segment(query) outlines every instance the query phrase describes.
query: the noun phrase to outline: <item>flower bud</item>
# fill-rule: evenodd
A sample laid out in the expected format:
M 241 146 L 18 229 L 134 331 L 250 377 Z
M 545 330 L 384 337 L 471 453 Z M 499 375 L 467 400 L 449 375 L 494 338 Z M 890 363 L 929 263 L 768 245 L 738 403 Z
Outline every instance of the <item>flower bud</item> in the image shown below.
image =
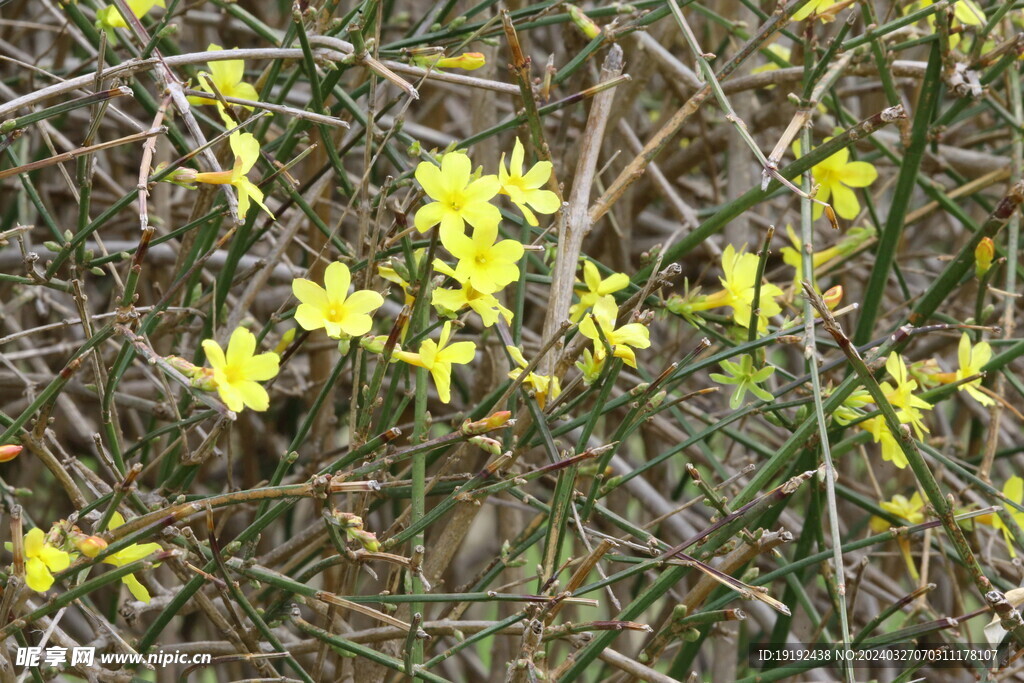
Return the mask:
M 474 436 L 480 435 L 504 427 L 510 423 L 511 411 L 498 411 L 480 420 L 472 422 L 468 421 L 464 422 L 462 426 L 462 432 L 467 435 Z
M 280 340 L 274 349 L 274 353 L 281 355 L 285 352 L 294 340 L 297 328 L 294 327 L 287 330 L 282 336 Z
M 822 297 L 829 310 L 834 310 L 841 303 L 844 293 L 842 285 L 837 285 L 825 291 Z
M 974 253 L 975 257 L 975 270 L 976 276 L 980 279 L 988 272 L 991 267 L 995 253 L 994 244 L 991 238 L 985 236 L 977 246 Z
M 456 57 L 449 57 L 438 60 L 436 66 L 443 68 L 456 68 L 464 70 L 475 70 L 485 65 L 486 61 L 485 57 L 482 53 L 476 52 L 464 53 Z
M 482 436 L 474 436 L 469 439 L 470 443 L 476 445 L 489 454 L 495 456 L 499 456 L 501 453 L 501 443 L 494 439 Z
M 75 539 L 74 543 L 77 549 L 84 555 L 91 558 L 96 556 L 107 548 L 108 544 L 104 539 L 97 536 L 83 536 Z
M 365 336 L 360 339 L 360 344 L 363 349 L 373 354 L 382 354 L 389 336 L 385 335 L 378 335 L 376 336 Z
M 186 167 L 182 167 L 174 170 L 166 177 L 162 180 L 177 184 L 188 185 L 196 181 L 199 174 L 199 172 L 194 169 Z
M 599 379 L 604 365 L 604 356 L 599 354 L 596 356 L 587 348 L 583 353 L 583 358 L 575 363 L 576 367 L 581 371 L 585 384 L 590 385 Z
M 211 392 L 216 390 L 216 384 L 212 369 L 198 366 L 183 358 L 174 355 L 163 358 L 170 366 L 179 371 L 183 375 L 190 380 L 192 386 L 201 390 Z
M 348 531 L 349 538 L 357 542 L 366 550 L 372 552 L 377 552 L 380 548 L 380 544 L 376 537 L 375 533 L 359 529 L 360 530 L 352 530 Z
M 587 38 L 591 40 L 602 34 L 601 27 L 597 24 L 579 8 L 567 3 L 566 7 L 572 21 Z
M 445 57 L 435 54 L 412 55 L 412 60 L 414 64 L 424 67 L 445 68 L 455 68 L 465 70 L 475 70 L 485 65 L 486 61 L 485 57 L 482 53 L 476 52 L 471 52 L 452 57 Z
M 7 445 L 0 446 L 0 463 L 4 462 L 8 462 L 16 458 L 22 451 L 23 447 L 19 445 L 9 444 Z

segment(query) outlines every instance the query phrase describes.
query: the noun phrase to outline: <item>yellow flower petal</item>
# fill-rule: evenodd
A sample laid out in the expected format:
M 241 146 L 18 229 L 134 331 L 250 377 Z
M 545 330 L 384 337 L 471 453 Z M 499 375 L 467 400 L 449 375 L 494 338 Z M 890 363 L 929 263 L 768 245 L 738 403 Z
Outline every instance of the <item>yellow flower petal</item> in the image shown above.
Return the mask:
M 351 283 L 351 276 L 348 266 L 340 262 L 336 261 L 328 265 L 325 271 L 324 276 L 325 289 L 329 298 L 333 301 L 344 301 L 348 293 Z
M 148 591 L 132 573 L 122 577 L 122 582 L 126 585 L 135 599 L 145 603 L 150 603 L 151 597 Z
M 243 327 L 239 327 L 234 330 L 229 340 L 226 356 L 228 366 L 241 366 L 252 356 L 256 348 L 256 339 L 254 334 Z
M 69 553 L 44 543 L 38 555 L 39 559 L 52 571 L 58 572 L 68 568 L 70 565 L 70 557 Z
M 859 161 L 854 161 L 846 164 L 841 171 L 840 178 L 845 185 L 852 187 L 865 187 L 873 183 L 878 178 L 878 173 L 875 167 L 870 163 Z
M 831 188 L 833 199 L 832 204 L 837 214 L 844 219 L 851 220 L 857 217 L 860 211 L 860 207 L 859 202 L 854 191 L 842 184 L 836 182 Z
M 444 208 L 440 202 L 432 202 L 425 205 L 418 210 L 414 217 L 414 225 L 419 232 L 425 232 L 442 221 L 442 219 L 445 213 Z
M 269 407 L 269 395 L 265 388 L 261 385 L 254 381 L 242 381 L 235 385 L 238 393 L 245 406 L 253 410 L 260 412 L 266 411 Z
M 41 559 L 34 557 L 30 557 L 25 560 L 26 578 L 25 576 L 27 586 L 37 592 L 45 592 L 50 589 L 54 582 L 54 578 Z
M 252 357 L 246 360 L 243 365 L 245 375 L 249 378 L 256 381 L 263 381 L 270 380 L 278 374 L 280 359 L 276 353 L 263 353 Z
M 324 289 L 312 281 L 304 278 L 295 278 L 292 283 L 292 290 L 294 295 L 301 303 L 306 304 L 316 309 L 324 309 L 329 305 L 329 301 L 327 293 Z
M 38 557 L 45 543 L 45 533 L 37 527 L 30 530 L 25 534 L 23 542 L 23 550 L 26 557 Z
M 427 161 L 418 164 L 414 174 L 417 181 L 428 196 L 436 200 L 446 194 L 446 188 L 441 169 L 436 165 Z

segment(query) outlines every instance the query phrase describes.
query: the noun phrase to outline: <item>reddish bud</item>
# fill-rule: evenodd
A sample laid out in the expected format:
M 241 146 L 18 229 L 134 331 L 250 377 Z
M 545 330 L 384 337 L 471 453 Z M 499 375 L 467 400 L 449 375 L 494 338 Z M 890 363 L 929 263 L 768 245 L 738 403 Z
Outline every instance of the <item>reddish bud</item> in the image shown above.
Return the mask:
M 0 462 L 8 462 L 14 459 L 22 452 L 23 446 L 10 444 L 6 445 L 0 446 Z

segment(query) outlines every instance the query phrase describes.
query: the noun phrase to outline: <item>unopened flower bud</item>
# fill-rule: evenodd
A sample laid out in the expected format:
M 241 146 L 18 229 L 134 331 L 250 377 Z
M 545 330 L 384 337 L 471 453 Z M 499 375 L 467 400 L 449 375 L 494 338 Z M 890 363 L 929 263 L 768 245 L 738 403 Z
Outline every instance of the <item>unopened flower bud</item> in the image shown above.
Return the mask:
M 371 353 L 376 354 L 381 354 L 385 347 L 388 337 L 387 335 L 378 335 L 376 336 L 365 336 L 360 339 L 360 344 L 362 348 Z
M 572 21 L 587 38 L 591 40 L 602 34 L 601 28 L 579 8 L 568 3 L 566 7 Z
M 211 392 L 216 390 L 216 384 L 212 369 L 197 366 L 185 359 L 177 356 L 167 356 L 164 359 L 168 364 L 190 380 L 192 386 L 201 390 Z
M 501 454 L 501 443 L 494 439 L 482 436 L 474 436 L 469 439 L 469 441 L 491 455 L 498 456 Z
M 482 53 L 476 52 L 471 52 L 451 57 L 445 57 L 441 55 L 434 54 L 412 55 L 412 60 L 414 64 L 424 67 L 445 68 L 455 68 L 465 70 L 475 70 L 485 65 L 486 61 L 485 57 Z
M 664 401 L 667 396 L 667 391 L 662 390 L 655 393 L 653 397 L 649 400 L 647 405 L 648 409 L 652 410 L 658 408 Z
M 282 336 L 280 340 L 274 349 L 274 353 L 278 354 L 279 356 L 283 354 L 293 342 L 296 335 L 296 328 L 293 327 L 287 330 Z
M 844 293 L 842 285 L 837 285 L 825 291 L 822 297 L 829 310 L 834 310 L 841 303 Z
M 504 427 L 510 423 L 511 411 L 498 411 L 480 420 L 472 422 L 466 421 L 462 426 L 462 432 L 467 435 L 474 436 L 483 434 Z
M 372 552 L 377 552 L 380 548 L 380 544 L 376 537 L 376 533 L 365 531 L 366 530 L 350 530 L 348 533 L 349 538 L 357 542 L 366 550 Z
M 174 170 L 166 177 L 162 181 L 182 185 L 188 187 L 197 180 L 199 172 L 194 169 L 186 167 L 182 167 Z
M 22 451 L 23 447 L 19 445 L 9 444 L 7 445 L 0 446 L 0 463 L 4 462 L 8 462 L 16 458 Z
M 585 384 L 590 385 L 599 379 L 604 365 L 604 356 L 599 354 L 596 356 L 588 349 L 584 350 L 582 360 L 577 361 L 575 365 L 582 373 Z
M 104 539 L 97 536 L 83 536 L 74 540 L 75 547 L 84 555 L 91 558 L 95 557 L 107 548 L 108 544 Z
M 980 279 L 988 272 L 991 267 L 995 253 L 994 244 L 991 238 L 985 236 L 979 243 L 975 249 L 975 270 L 976 276 Z

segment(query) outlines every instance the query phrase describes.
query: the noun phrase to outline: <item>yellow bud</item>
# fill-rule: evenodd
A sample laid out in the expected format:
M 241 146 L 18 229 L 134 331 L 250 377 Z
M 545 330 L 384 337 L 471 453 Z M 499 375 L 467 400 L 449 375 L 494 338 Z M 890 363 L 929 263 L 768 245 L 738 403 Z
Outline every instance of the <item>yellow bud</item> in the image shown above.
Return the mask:
M 602 34 L 601 28 L 579 8 L 571 4 L 566 6 L 572 21 L 588 39 L 593 39 Z
M 485 57 L 482 53 L 476 52 L 464 53 L 456 57 L 443 58 L 437 61 L 437 66 L 443 68 L 456 68 L 464 70 L 474 70 L 483 67 L 486 63 Z
M 981 278 L 987 273 L 991 267 L 995 252 L 993 240 L 988 237 L 984 237 L 977 246 L 974 253 L 976 263 L 975 270 L 977 278 Z
M 105 540 L 97 536 L 88 536 L 75 540 L 75 545 L 82 554 L 90 558 L 95 557 L 100 553 L 107 548 L 108 544 Z
M 837 285 L 825 291 L 822 297 L 824 301 L 830 310 L 834 310 L 841 303 L 844 292 L 842 286 Z
M 452 57 L 445 57 L 435 54 L 413 54 L 412 59 L 413 63 L 419 66 L 425 67 L 446 68 L 455 68 L 465 70 L 474 70 L 480 68 L 486 64 L 485 56 L 481 53 L 475 52 L 471 52 Z
M 23 446 L 10 444 L 6 445 L 0 446 L 0 462 L 8 462 L 14 459 L 22 452 Z
M 504 427 L 510 423 L 511 411 L 498 411 L 480 420 L 473 422 L 467 421 L 462 424 L 462 433 L 469 435 L 479 435 Z
M 285 352 L 294 340 L 297 328 L 291 328 L 285 332 L 278 343 L 275 347 L 274 352 L 280 356 Z

